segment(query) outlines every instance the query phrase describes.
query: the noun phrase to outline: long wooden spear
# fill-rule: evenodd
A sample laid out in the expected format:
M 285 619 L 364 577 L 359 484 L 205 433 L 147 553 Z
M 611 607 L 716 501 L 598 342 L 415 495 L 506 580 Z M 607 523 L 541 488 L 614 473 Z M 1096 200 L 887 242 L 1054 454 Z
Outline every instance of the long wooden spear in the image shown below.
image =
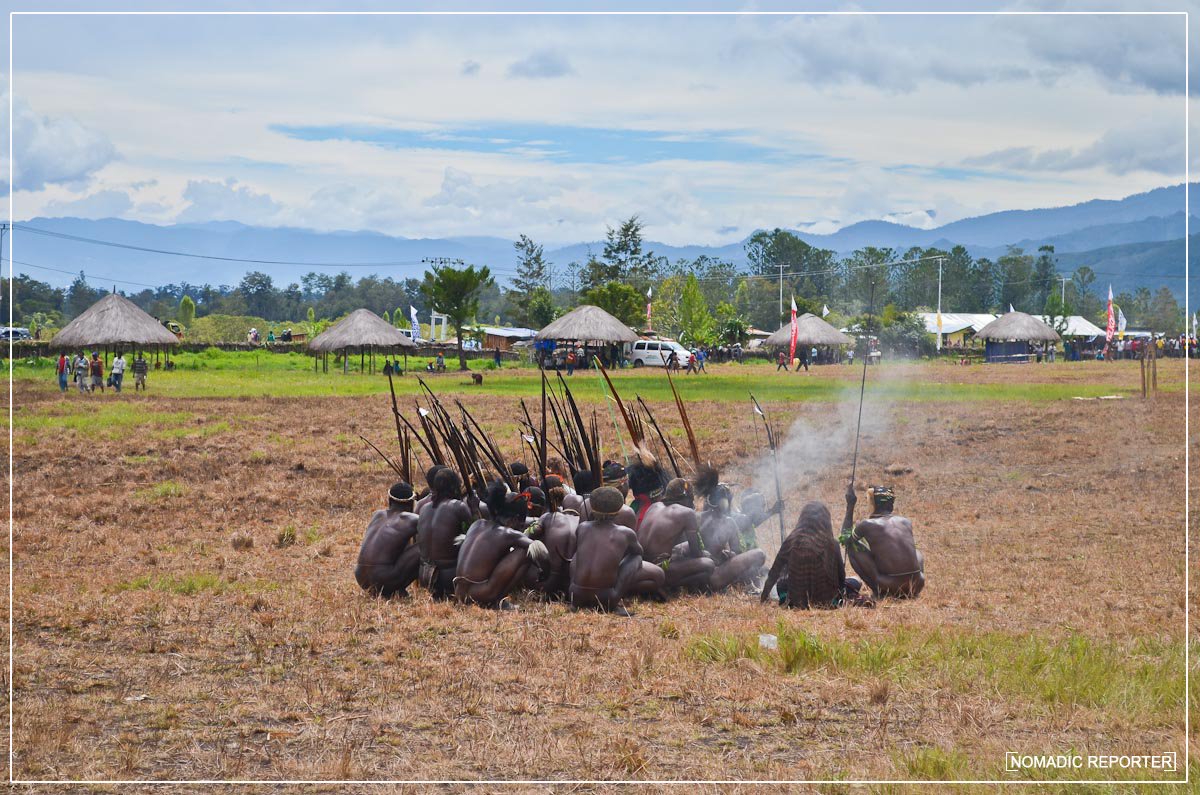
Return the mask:
M 670 369 L 668 366 L 666 372 L 671 389 L 687 435 L 694 464 L 698 471 L 702 465 L 702 462 L 694 433 L 683 402 L 676 388 L 670 373 Z
M 678 465 L 671 448 L 664 435 L 657 423 L 649 407 L 641 397 L 637 394 L 636 398 L 645 412 L 660 441 L 667 456 L 670 461 L 676 477 L 681 477 L 681 473 Z
M 777 494 L 778 520 L 781 546 L 785 539 L 785 525 L 783 515 L 783 504 L 777 453 L 776 439 L 765 413 L 751 392 L 750 396 L 754 406 L 754 411 L 763 418 L 763 422 L 766 429 L 766 433 L 773 460 L 774 477 Z
M 863 357 L 863 368 L 860 389 L 860 394 L 854 451 L 852 462 L 852 471 L 848 488 L 853 488 L 855 482 L 857 461 L 861 429 L 862 413 L 865 394 L 865 382 L 867 371 L 867 364 L 870 358 L 870 326 L 873 310 L 873 302 L 875 290 L 875 281 L 873 277 L 870 284 L 870 294 L 866 325 L 867 346 Z

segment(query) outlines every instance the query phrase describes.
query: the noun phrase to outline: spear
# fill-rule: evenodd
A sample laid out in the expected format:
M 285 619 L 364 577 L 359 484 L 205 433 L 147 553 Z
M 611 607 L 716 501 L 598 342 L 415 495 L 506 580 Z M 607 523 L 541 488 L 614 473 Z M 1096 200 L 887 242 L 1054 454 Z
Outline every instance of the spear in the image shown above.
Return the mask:
M 673 454 L 672 449 L 658 425 L 649 407 L 639 395 L 635 396 L 645 412 L 661 443 L 670 461 L 676 477 L 681 477 L 680 469 Z
M 852 471 L 849 486 L 852 490 L 855 480 L 860 435 L 863 405 L 865 394 L 865 382 L 870 351 L 870 324 L 872 315 L 875 286 L 875 281 L 873 278 L 870 285 L 870 292 L 869 305 L 866 322 L 867 350 L 862 358 L 863 362 L 862 378 L 860 388 L 860 401 L 858 413 L 854 452 L 852 462 Z
M 781 546 L 785 538 L 785 527 L 783 515 L 781 483 L 780 483 L 776 441 L 773 431 L 761 406 L 751 392 L 750 396 L 754 406 L 754 410 L 763 420 L 770 449 L 772 454 L 775 484 L 777 493 L 777 499 L 779 510 L 777 515 L 779 525 Z
M 546 469 L 547 459 L 547 422 L 546 418 L 547 398 L 546 389 L 547 381 L 544 369 L 541 369 L 541 377 L 542 401 L 541 410 L 541 422 L 539 452 L 540 482 L 544 482 L 547 475 Z
M 701 466 L 701 459 L 693 430 L 683 402 L 676 388 L 670 373 L 670 368 L 666 368 L 666 372 L 671 389 L 687 435 L 694 463 L 698 470 Z
M 628 431 L 635 446 L 641 444 L 642 440 L 635 427 L 632 421 L 624 403 L 620 398 L 605 367 L 598 357 L 593 356 L 594 360 L 599 372 L 607 384 L 609 390 L 621 413 Z
M 403 479 L 406 479 L 404 474 L 400 467 L 380 449 L 367 439 L 359 434 L 360 439 L 374 450 L 389 466 L 395 473 Z

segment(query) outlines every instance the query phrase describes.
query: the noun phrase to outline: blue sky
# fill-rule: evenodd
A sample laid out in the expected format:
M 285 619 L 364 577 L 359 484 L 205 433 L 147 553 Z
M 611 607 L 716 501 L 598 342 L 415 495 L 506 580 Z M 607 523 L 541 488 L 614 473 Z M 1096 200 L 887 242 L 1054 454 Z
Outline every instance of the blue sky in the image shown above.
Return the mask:
M 332 229 L 369 229 L 411 237 L 527 234 L 551 244 L 598 239 L 607 226 L 638 212 L 651 238 L 674 244 L 731 242 L 765 226 L 830 231 L 858 220 L 887 219 L 927 227 L 994 210 L 1062 205 L 1094 198 L 1115 198 L 1184 180 L 1184 33 L 1182 16 L 741 15 L 729 16 L 143 16 L 23 15 L 13 16 L 13 214 L 19 219 L 43 215 L 113 216 L 156 223 L 213 220 Z

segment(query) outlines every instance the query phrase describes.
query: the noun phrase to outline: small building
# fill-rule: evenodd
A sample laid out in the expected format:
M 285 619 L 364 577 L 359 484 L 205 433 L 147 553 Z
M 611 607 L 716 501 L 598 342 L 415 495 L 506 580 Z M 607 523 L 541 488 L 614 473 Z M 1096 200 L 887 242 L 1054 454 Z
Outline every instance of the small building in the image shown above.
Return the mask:
M 942 347 L 965 347 L 975 335 L 987 325 L 998 317 L 992 313 L 963 313 L 941 312 Z M 925 326 L 927 332 L 936 336 L 939 332 L 936 312 L 919 312 L 918 314 Z
M 538 332 L 532 329 L 516 327 L 501 327 L 483 326 L 476 329 L 477 334 L 482 335 L 482 345 L 485 350 L 493 350 L 498 348 L 502 351 L 510 351 L 513 345 L 519 341 L 532 339 Z
M 986 341 L 986 362 L 1029 362 L 1032 343 L 1057 343 L 1061 338 L 1049 325 L 1035 317 L 1019 311 L 1010 311 L 988 324 L 977 333 L 977 337 Z

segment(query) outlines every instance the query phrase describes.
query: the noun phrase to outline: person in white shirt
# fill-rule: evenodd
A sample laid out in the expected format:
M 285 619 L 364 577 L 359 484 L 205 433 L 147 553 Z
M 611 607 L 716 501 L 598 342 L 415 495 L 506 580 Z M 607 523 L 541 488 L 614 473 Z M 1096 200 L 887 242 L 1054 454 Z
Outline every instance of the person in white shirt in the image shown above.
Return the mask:
M 119 392 L 121 391 L 121 382 L 125 377 L 125 354 L 117 350 L 117 356 L 112 362 L 112 369 L 108 371 L 112 376 L 113 388 Z

